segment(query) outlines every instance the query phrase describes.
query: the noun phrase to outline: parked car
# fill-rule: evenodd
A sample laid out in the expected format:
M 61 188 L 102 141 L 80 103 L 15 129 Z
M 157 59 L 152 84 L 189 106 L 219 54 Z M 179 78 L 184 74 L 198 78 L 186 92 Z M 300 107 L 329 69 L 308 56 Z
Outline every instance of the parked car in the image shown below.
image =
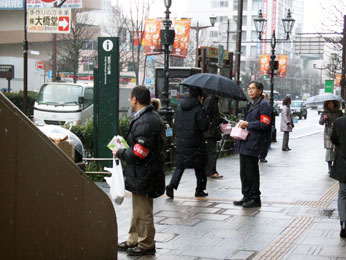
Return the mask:
M 307 108 L 305 102 L 301 100 L 293 100 L 291 103 L 290 107 L 292 112 L 292 116 L 298 116 L 300 120 L 301 119 L 304 117 L 304 119 L 307 119 Z

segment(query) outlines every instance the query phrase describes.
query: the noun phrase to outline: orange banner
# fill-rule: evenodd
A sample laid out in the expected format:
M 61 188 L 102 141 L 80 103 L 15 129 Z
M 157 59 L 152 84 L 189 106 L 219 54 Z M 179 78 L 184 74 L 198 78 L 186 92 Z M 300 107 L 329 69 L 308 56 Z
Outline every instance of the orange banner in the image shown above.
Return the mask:
M 270 70 L 270 55 L 269 55 L 263 54 L 265 55 L 260 55 L 260 75 L 264 76 L 265 75 L 269 75 L 271 71 Z
M 335 85 L 336 86 L 340 86 L 341 84 L 342 74 L 335 74 L 335 80 L 336 78 Z M 345 76 L 346 78 L 346 73 Z
M 172 53 L 170 54 L 173 56 L 181 57 L 185 58 L 187 55 L 189 40 L 191 25 L 191 19 L 183 19 L 179 20 L 174 20 L 175 36 Z
M 278 61 L 278 70 L 276 75 L 279 77 L 284 77 L 282 78 L 286 77 L 287 69 L 287 65 L 288 55 L 277 55 Z
M 162 23 L 162 20 L 154 19 L 146 19 L 144 25 L 144 34 L 142 44 L 144 47 L 144 53 L 147 55 L 155 55 L 163 53 L 160 51 L 155 51 L 162 49 L 161 42 L 160 31 Z

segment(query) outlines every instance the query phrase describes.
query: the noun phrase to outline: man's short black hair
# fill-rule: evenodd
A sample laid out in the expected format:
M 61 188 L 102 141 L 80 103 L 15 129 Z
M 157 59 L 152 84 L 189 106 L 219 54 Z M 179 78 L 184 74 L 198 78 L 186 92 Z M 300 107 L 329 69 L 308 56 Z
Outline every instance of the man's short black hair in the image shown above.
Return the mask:
M 255 81 L 251 81 L 248 86 L 251 86 L 249 85 L 254 84 L 258 90 L 263 90 L 264 88 L 263 84 L 261 82 Z
M 201 88 L 197 87 L 190 87 L 189 90 L 189 96 L 195 97 L 197 98 L 199 96 L 203 96 L 203 93 Z
M 145 105 L 149 105 L 150 103 L 150 91 L 146 87 L 139 85 L 134 87 L 131 92 L 131 97 L 136 97 L 136 98 L 140 104 Z

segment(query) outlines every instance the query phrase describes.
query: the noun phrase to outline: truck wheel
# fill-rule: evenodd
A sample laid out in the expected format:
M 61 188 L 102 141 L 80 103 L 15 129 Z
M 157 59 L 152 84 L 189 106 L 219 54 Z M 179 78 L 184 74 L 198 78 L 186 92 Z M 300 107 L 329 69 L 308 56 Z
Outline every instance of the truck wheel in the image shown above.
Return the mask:
M 299 115 L 299 119 L 301 120 L 302 119 L 302 115 Z

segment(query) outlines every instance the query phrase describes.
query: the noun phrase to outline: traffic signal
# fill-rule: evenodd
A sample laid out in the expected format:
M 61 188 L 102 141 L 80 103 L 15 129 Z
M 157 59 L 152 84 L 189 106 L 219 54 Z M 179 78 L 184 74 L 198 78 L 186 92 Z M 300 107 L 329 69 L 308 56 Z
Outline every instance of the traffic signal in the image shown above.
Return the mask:
M 264 74 L 263 79 L 266 79 L 267 77 L 267 75 L 265 75 Z

